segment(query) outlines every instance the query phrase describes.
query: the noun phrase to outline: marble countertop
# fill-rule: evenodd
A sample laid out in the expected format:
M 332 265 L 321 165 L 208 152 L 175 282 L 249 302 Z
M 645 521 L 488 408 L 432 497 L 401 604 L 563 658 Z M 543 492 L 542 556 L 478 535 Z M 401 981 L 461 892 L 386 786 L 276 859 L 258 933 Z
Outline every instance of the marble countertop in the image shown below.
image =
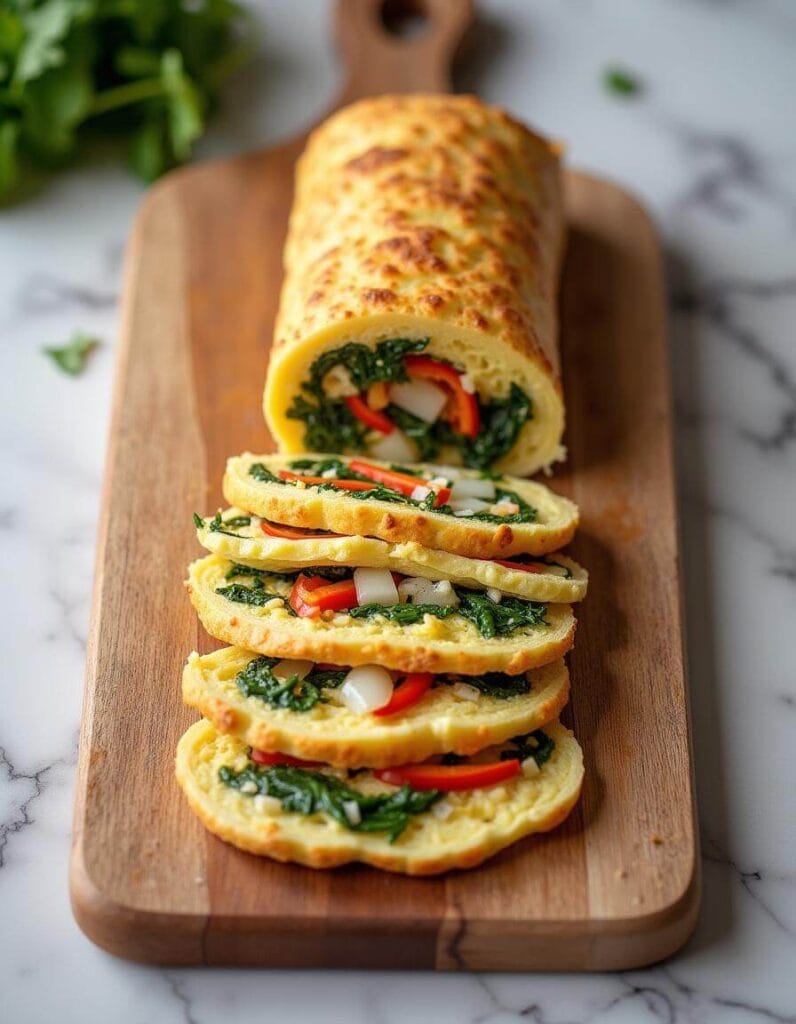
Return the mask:
M 687 948 L 661 967 L 613 975 L 456 975 L 155 969 L 117 961 L 94 948 L 77 929 L 67 903 L 67 860 L 96 525 L 109 410 L 123 247 L 141 191 L 109 155 L 58 178 L 37 199 L 0 214 L 0 338 L 5 366 L 0 421 L 5 472 L 0 508 L 4 672 L 0 750 L 0 1019 L 11 1024 L 101 1020 L 108 1011 L 119 1024 L 204 1024 L 221 1020 L 385 1022 L 582 1024 L 796 1022 L 796 658 L 787 638 L 796 616 L 796 167 L 793 107 L 796 93 L 796 4 L 723 0 L 480 0 L 484 17 L 478 52 L 460 72 L 458 87 L 476 90 L 567 142 L 571 163 L 617 179 L 643 197 L 659 221 L 669 268 L 679 476 L 695 752 L 704 861 L 704 902 L 699 928 Z M 273 0 L 258 7 L 264 26 L 262 54 L 237 82 L 200 155 L 238 152 L 276 139 L 311 119 L 332 93 L 337 72 L 328 44 L 328 6 L 320 0 Z M 42 345 L 61 343 L 78 327 L 105 339 L 83 377 L 60 376 L 41 353 Z M 600 72 L 615 61 L 639 73 L 646 87 L 640 97 L 622 100 L 603 91 Z

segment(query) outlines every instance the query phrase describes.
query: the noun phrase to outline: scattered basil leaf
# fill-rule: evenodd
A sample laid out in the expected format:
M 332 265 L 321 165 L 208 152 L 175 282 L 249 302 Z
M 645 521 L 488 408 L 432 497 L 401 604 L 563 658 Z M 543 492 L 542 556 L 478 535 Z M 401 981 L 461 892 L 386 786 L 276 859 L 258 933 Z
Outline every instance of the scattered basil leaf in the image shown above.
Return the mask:
M 638 94 L 641 90 L 641 82 L 636 75 L 624 69 L 615 66 L 606 68 L 603 73 L 603 84 L 608 91 L 618 96 L 629 97 Z
M 83 372 L 89 355 L 99 344 L 99 340 L 82 333 L 76 333 L 72 338 L 69 343 L 61 347 L 48 347 L 43 350 L 55 363 L 62 371 L 72 376 L 78 376 Z

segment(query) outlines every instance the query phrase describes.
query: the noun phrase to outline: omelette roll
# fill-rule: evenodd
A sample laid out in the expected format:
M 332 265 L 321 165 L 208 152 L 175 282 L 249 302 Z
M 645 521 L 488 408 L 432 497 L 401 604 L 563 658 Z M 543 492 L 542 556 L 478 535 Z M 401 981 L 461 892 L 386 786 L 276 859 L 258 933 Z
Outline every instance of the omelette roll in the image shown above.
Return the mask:
M 314 132 L 299 163 L 285 256 L 285 276 L 264 397 L 265 417 L 281 451 L 365 452 L 388 461 L 442 461 L 527 475 L 561 458 L 564 415 L 557 344 L 556 294 L 563 237 L 562 186 L 557 148 L 498 109 L 470 96 L 417 95 L 368 98 L 338 112 Z

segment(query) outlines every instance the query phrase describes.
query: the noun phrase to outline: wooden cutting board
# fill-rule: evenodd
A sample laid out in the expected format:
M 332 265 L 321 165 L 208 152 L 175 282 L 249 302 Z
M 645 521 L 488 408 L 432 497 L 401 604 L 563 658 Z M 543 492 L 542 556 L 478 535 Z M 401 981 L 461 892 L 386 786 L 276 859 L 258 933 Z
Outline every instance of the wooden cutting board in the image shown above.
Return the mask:
M 672 431 L 661 258 L 654 230 L 638 203 L 611 183 L 571 171 L 566 182 L 570 236 L 562 292 L 562 346 L 568 417 L 569 462 L 552 483 L 580 503 L 584 523 L 572 551 L 591 571 L 591 593 L 579 613 L 578 643 L 570 659 L 574 688 L 567 717 L 584 748 L 587 770 L 582 800 L 566 824 L 551 835 L 523 841 L 475 871 L 413 880 L 355 867 L 326 873 L 262 860 L 236 850 L 203 831 L 172 779 L 175 745 L 196 714 L 180 704 L 180 673 L 187 653 L 217 646 L 202 631 L 181 587 L 187 563 L 198 554 L 190 513 L 217 508 L 225 458 L 244 449 L 273 450 L 261 416 L 260 400 L 281 276 L 280 260 L 291 197 L 293 164 L 304 140 L 298 139 L 276 149 L 178 171 L 150 191 L 136 221 L 128 253 L 117 382 L 101 520 L 75 817 L 70 893 L 78 923 L 94 942 L 119 956 L 162 963 L 470 969 L 624 969 L 663 958 L 683 943 L 694 926 L 698 902 L 698 856 L 683 646 L 672 458 Z M 339 4 L 337 28 L 349 75 L 341 102 L 378 91 L 445 90 L 450 59 L 471 16 L 470 3 L 426 0 L 427 33 L 410 39 L 390 37 L 379 22 L 379 0 L 352 0 Z

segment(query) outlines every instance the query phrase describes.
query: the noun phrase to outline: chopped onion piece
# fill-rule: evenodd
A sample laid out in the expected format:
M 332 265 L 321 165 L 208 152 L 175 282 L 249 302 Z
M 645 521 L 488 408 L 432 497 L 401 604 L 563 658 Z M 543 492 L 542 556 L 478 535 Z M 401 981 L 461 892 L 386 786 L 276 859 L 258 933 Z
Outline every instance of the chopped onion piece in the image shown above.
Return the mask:
M 432 583 L 428 579 L 419 577 L 414 578 L 409 577 L 402 580 L 397 587 L 400 600 L 405 603 L 411 598 L 419 599 L 422 594 L 431 589 Z M 421 598 L 414 603 L 426 603 Z
M 456 499 L 474 497 L 474 498 L 494 500 L 495 496 L 495 486 L 494 481 L 486 479 L 480 479 L 460 478 L 453 483 L 451 498 Z
M 495 603 L 500 603 L 503 595 L 501 591 L 495 588 L 489 588 L 486 590 L 486 594 L 489 599 Z
M 465 511 L 471 514 L 488 509 L 490 507 L 489 503 L 478 498 L 474 497 L 453 499 L 448 502 L 449 506 L 456 512 L 461 511 Z
M 325 470 L 321 473 L 321 476 L 326 479 L 332 479 L 337 478 L 338 474 L 337 468 L 333 467 L 332 468 Z
M 442 580 L 432 584 L 425 596 L 424 603 L 442 606 L 459 606 L 460 600 L 449 580 Z
M 405 383 L 394 383 L 389 386 L 389 393 L 391 402 L 406 411 L 429 423 L 435 422 L 448 401 L 447 393 L 429 381 L 422 379 L 415 379 Z
M 356 590 L 358 605 L 374 604 L 387 605 L 393 605 L 399 603 L 399 595 L 391 574 L 388 569 L 360 567 L 354 570 L 353 577 Z
M 369 451 L 372 456 L 382 461 L 403 463 L 416 461 L 417 453 L 415 446 L 400 429 L 396 428 L 375 442 L 369 445 Z
M 357 801 L 353 800 L 346 800 L 342 802 L 343 810 L 348 821 L 352 826 L 356 826 L 360 824 L 362 820 L 361 810 Z
M 455 809 L 451 803 L 443 799 L 433 804 L 431 810 L 433 815 L 440 820 L 447 820 Z
M 314 663 L 309 660 L 296 660 L 284 659 L 272 667 L 272 674 L 279 679 L 284 681 L 294 675 L 298 677 L 299 680 L 303 680 L 313 668 Z
M 469 394 L 474 394 L 476 390 L 475 382 L 471 376 L 465 373 L 460 375 L 459 382 L 462 388 L 462 390 Z
M 470 508 L 466 508 L 454 512 L 454 516 L 461 517 L 465 517 L 474 515 L 476 513 Z
M 282 806 L 280 800 L 271 796 L 263 794 L 258 794 L 254 799 L 253 803 L 255 810 L 259 813 L 263 813 L 269 816 L 274 816 L 282 812 Z
M 347 674 L 339 692 L 342 703 L 351 711 L 360 714 L 378 709 L 389 703 L 393 692 L 393 681 L 389 672 L 380 666 L 367 665 L 354 668 Z
M 432 488 L 419 485 L 413 489 L 410 495 L 411 500 L 416 501 L 424 501 L 432 492 Z
M 339 364 L 328 371 L 323 380 L 322 385 L 324 393 L 327 397 L 334 399 L 357 395 L 360 391 L 353 381 L 348 370 L 343 366 Z
M 252 780 L 246 780 L 240 784 L 240 792 L 250 795 L 256 794 L 258 791 L 258 787 L 256 782 Z
M 455 683 L 452 688 L 452 692 L 461 699 L 474 702 L 479 700 L 480 696 L 480 691 L 474 686 L 464 683 Z
M 540 768 L 536 761 L 533 757 L 528 757 L 521 762 L 521 769 L 524 776 L 531 777 L 536 776 L 540 774 Z

